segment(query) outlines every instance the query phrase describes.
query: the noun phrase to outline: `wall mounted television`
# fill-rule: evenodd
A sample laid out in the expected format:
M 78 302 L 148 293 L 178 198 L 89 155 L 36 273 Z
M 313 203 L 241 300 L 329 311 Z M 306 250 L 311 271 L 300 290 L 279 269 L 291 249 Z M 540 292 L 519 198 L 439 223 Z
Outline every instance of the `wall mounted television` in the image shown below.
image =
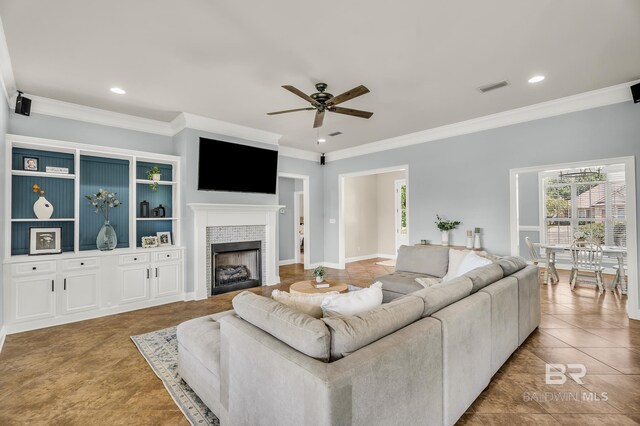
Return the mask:
M 200 138 L 199 145 L 198 182 L 198 190 L 276 194 L 278 166 L 278 151 L 205 138 Z

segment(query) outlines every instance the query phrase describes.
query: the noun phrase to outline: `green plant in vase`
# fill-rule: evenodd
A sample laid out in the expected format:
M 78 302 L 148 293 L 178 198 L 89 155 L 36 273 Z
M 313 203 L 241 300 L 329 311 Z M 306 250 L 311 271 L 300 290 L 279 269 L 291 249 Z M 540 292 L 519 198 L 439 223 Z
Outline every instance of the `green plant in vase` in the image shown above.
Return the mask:
M 313 270 L 312 274 L 315 278 L 316 282 L 319 283 L 323 282 L 327 274 L 326 269 L 322 266 L 318 266 Z
M 113 250 L 117 245 L 117 236 L 115 231 L 109 221 L 109 214 L 111 209 L 119 207 L 122 203 L 117 198 L 117 194 L 100 188 L 97 193 L 93 194 L 85 195 L 85 198 L 89 200 L 91 206 L 95 208 L 95 214 L 102 213 L 104 217 L 104 222 L 98 234 L 96 241 L 97 248 L 102 251 Z
M 158 190 L 158 182 L 160 181 L 161 177 L 161 171 L 159 167 L 154 165 L 152 168 L 147 171 L 147 178 L 148 180 L 153 181 L 153 183 L 149 185 L 150 189 L 155 192 L 159 191 Z
M 446 220 L 438 215 L 436 215 L 436 222 L 437 227 L 442 233 L 442 246 L 448 246 L 449 242 L 449 232 L 457 228 L 461 223 L 460 221 L 452 220 Z

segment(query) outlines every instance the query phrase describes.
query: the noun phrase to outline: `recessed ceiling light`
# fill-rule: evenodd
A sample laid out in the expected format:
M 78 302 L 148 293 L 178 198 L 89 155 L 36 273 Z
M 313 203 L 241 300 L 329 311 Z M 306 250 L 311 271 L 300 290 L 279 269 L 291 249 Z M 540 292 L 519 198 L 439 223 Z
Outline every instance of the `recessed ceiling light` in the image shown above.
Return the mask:
M 537 83 L 543 81 L 545 78 L 545 76 L 539 75 L 537 76 L 532 77 L 527 81 L 530 83 Z
M 109 89 L 111 90 L 110 91 L 116 94 L 122 95 L 126 94 L 126 91 L 121 88 L 117 87 L 113 87 Z
M 325 143 L 326 141 L 326 139 L 322 138 L 320 138 L 316 141 L 319 143 Z

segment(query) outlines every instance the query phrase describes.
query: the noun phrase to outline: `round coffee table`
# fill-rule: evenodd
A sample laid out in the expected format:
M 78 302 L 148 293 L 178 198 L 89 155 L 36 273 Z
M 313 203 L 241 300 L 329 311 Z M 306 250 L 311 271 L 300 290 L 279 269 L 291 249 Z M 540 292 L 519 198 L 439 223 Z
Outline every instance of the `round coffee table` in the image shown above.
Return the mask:
M 330 292 L 335 291 L 342 293 L 348 292 L 348 286 L 345 284 L 339 284 L 327 281 L 322 282 L 330 285 L 329 287 L 321 288 L 315 288 L 316 280 L 308 280 L 304 281 L 301 281 L 291 284 L 289 292 L 292 294 L 298 293 L 299 294 L 314 294 Z

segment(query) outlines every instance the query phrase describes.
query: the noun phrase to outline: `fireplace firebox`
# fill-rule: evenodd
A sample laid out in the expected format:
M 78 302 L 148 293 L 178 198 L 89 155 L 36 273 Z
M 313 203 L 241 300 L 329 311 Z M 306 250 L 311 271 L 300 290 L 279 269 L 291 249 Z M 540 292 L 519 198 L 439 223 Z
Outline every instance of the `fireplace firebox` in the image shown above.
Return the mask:
M 211 275 L 212 279 L 211 294 L 215 295 L 248 288 L 257 287 L 262 286 L 261 245 L 261 241 L 247 241 L 249 242 L 216 243 L 211 245 L 212 259 L 212 268 Z

